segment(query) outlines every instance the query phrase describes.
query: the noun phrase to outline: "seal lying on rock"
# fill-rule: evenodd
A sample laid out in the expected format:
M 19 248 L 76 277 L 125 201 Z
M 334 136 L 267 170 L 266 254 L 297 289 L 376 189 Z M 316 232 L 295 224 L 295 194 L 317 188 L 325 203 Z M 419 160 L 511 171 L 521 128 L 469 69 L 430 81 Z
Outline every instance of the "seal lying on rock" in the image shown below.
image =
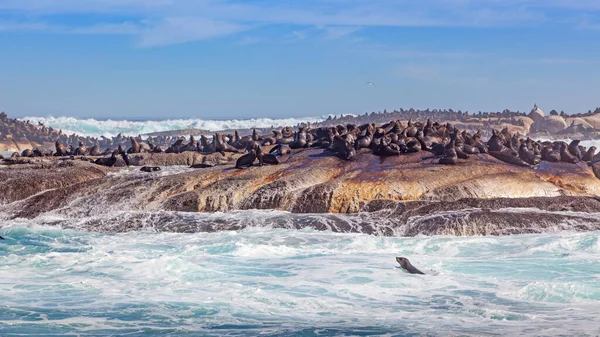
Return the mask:
M 160 167 L 156 166 L 152 167 L 148 166 L 145 166 L 141 168 L 140 171 L 147 172 L 151 172 L 160 171 L 161 169 Z
M 403 257 L 396 257 L 396 260 L 404 270 L 411 274 L 420 274 L 424 275 L 425 274 L 413 266 L 407 258 Z
M 94 161 L 95 164 L 111 167 L 116 163 L 117 159 L 116 157 L 117 151 L 113 151 L 111 157 L 107 158 L 99 158 Z
M 269 152 L 270 154 L 277 155 L 281 155 L 290 154 L 291 152 L 291 147 L 285 144 L 279 144 L 271 149 Z
M 269 153 L 267 154 L 263 154 L 263 155 L 262 159 L 264 164 L 274 165 L 278 165 L 280 163 L 278 159 L 275 155 Z
M 194 164 L 189 167 L 191 168 L 210 168 L 215 166 L 214 164 L 208 163 L 201 163 L 197 164 Z
M 514 156 L 508 152 L 489 151 L 488 154 L 497 159 L 506 163 L 518 166 L 525 167 L 530 167 L 530 165 L 526 162 L 515 156 Z

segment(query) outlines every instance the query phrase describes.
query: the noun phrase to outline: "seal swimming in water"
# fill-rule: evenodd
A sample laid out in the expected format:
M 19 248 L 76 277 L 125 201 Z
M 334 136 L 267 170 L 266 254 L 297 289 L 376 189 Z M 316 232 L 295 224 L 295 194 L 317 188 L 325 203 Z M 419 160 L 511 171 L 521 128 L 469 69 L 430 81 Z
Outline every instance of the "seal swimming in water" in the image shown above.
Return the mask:
M 420 274 L 424 275 L 425 274 L 412 265 L 408 259 L 404 257 L 396 257 L 396 260 L 404 270 L 411 274 Z
M 0 240 L 6 240 L 1 236 L 0 236 Z

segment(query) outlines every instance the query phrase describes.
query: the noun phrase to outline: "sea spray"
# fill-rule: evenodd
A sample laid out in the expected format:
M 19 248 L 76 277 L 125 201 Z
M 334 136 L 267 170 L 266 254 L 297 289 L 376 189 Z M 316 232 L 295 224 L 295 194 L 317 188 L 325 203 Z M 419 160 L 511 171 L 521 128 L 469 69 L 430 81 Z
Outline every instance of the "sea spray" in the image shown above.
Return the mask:
M 85 137 L 86 136 L 98 137 L 103 136 L 110 137 L 115 136 L 120 133 L 125 136 L 151 133 L 156 132 L 191 129 L 199 129 L 213 131 L 233 129 L 266 128 L 272 127 L 295 126 L 300 123 L 315 122 L 319 122 L 324 120 L 329 116 L 322 116 L 318 117 L 306 117 L 275 119 L 269 118 L 238 119 L 224 120 L 183 119 L 161 120 L 134 121 L 124 120 L 112 120 L 80 119 L 73 117 L 23 117 L 22 120 L 28 120 L 35 125 L 40 122 L 47 126 L 57 129 L 61 129 L 63 133 L 70 134 L 74 133 Z

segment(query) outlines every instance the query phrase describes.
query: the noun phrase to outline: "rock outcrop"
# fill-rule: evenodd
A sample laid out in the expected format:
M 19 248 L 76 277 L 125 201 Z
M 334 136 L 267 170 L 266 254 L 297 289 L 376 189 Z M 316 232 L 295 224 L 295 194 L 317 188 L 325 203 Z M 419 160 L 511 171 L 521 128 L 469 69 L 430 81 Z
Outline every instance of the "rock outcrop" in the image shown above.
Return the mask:
M 83 161 L 64 161 L 40 160 L 39 164 L 16 165 L 0 170 L 0 187 L 4 192 L 0 199 L 2 204 L 20 201 L 5 208 L 15 216 L 29 218 L 61 208 L 60 212 L 92 214 L 108 210 L 209 212 L 251 209 L 271 209 L 302 213 L 356 213 L 362 211 L 366 205 L 374 201 L 413 201 L 448 202 L 466 198 L 475 199 L 549 197 L 568 196 L 600 196 L 600 180 L 596 178 L 592 168 L 582 163 L 578 165 L 544 162 L 536 169 L 508 165 L 488 155 L 483 154 L 453 166 L 440 165 L 430 154 L 416 154 L 384 158 L 377 157 L 366 150 L 359 151 L 355 160 L 349 162 L 330 156 L 324 156 L 320 150 L 306 149 L 293 154 L 283 159 L 281 165 L 257 167 L 239 170 L 226 164 L 174 174 L 155 173 L 113 174 L 109 172 L 123 172 L 113 168 L 106 168 Z M 140 161 L 147 165 L 176 161 L 168 158 L 181 157 L 188 164 L 187 154 L 140 154 Z

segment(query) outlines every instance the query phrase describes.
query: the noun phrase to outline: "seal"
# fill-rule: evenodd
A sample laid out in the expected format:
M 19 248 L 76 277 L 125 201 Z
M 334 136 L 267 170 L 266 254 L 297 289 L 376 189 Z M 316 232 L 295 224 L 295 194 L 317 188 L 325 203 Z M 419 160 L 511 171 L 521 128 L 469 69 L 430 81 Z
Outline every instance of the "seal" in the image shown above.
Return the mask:
M 571 154 L 568 150 L 568 146 L 566 143 L 562 143 L 561 150 L 560 148 L 561 161 L 564 162 L 574 164 L 578 161 L 578 158 L 574 155 Z
M 1 236 L 0 236 L 0 240 L 6 240 Z
M 105 158 L 99 158 L 94 161 L 95 164 L 111 167 L 115 164 L 117 160 L 116 155 L 119 152 L 117 151 L 113 151 L 111 157 Z
M 493 157 L 503 162 L 517 166 L 526 167 L 530 167 L 530 164 L 529 164 L 518 157 L 514 156 L 509 153 L 506 152 L 490 151 L 489 150 L 488 154 Z
M 458 158 L 455 146 L 455 139 L 456 138 L 452 137 L 450 142 L 444 146 L 444 153 L 443 157 L 439 159 L 439 164 L 448 165 L 456 165 L 458 162 Z
M 26 149 L 22 152 L 21 156 L 24 157 L 34 157 L 34 154 L 32 150 L 30 149 Z
M 129 157 L 127 153 L 123 152 L 124 153 L 121 153 L 122 158 L 126 165 L 126 166 L 130 166 L 130 164 Z
M 141 146 L 136 140 L 133 136 L 130 136 L 131 148 L 126 152 L 131 153 L 140 153 L 141 151 Z
M 271 149 L 269 152 L 270 154 L 279 155 L 283 155 L 290 154 L 291 152 L 291 147 L 285 144 L 279 144 Z
M 99 144 L 96 143 L 89 151 L 90 156 L 100 156 L 101 154 L 100 148 Z
M 389 143 L 383 138 L 382 138 L 379 145 L 377 147 L 374 151 L 374 154 L 381 157 L 394 156 L 400 155 L 401 154 L 401 150 L 399 146 L 397 144 L 393 143 Z
M 75 149 L 75 153 L 74 154 L 78 156 L 85 156 L 88 151 L 87 145 L 86 147 L 83 142 L 80 141 L 78 142 L 79 146 Z
M 58 141 L 56 141 L 55 144 L 56 151 L 55 156 L 67 156 L 68 154 L 67 150 L 66 150 L 65 146 Z
M 528 147 L 526 142 L 525 142 L 520 145 L 519 152 L 519 158 L 530 165 L 535 166 L 539 164 L 541 159 L 541 158 L 535 155 Z
M 214 164 L 206 163 L 200 163 L 198 164 L 194 164 L 189 167 L 191 168 L 210 168 L 215 166 Z
M 140 171 L 147 172 L 151 172 L 160 171 L 161 169 L 160 167 L 156 166 L 151 167 L 149 166 L 143 166 L 140 170 Z
M 396 260 L 404 270 L 411 274 L 419 274 L 423 275 L 425 274 L 412 265 L 408 259 L 404 257 L 396 257 Z
M 580 149 L 579 150 L 579 145 L 580 141 L 578 140 L 573 140 L 568 146 L 568 151 L 571 155 L 575 157 L 579 160 L 581 160 L 583 156 Z
M 586 162 L 588 162 L 592 161 L 595 155 L 596 148 L 595 146 L 591 146 L 583 156 L 582 160 Z
M 250 151 L 244 155 L 239 158 L 236 162 L 236 163 L 235 167 L 239 169 L 246 167 L 252 166 L 257 157 L 256 152 L 254 149 L 250 149 Z

